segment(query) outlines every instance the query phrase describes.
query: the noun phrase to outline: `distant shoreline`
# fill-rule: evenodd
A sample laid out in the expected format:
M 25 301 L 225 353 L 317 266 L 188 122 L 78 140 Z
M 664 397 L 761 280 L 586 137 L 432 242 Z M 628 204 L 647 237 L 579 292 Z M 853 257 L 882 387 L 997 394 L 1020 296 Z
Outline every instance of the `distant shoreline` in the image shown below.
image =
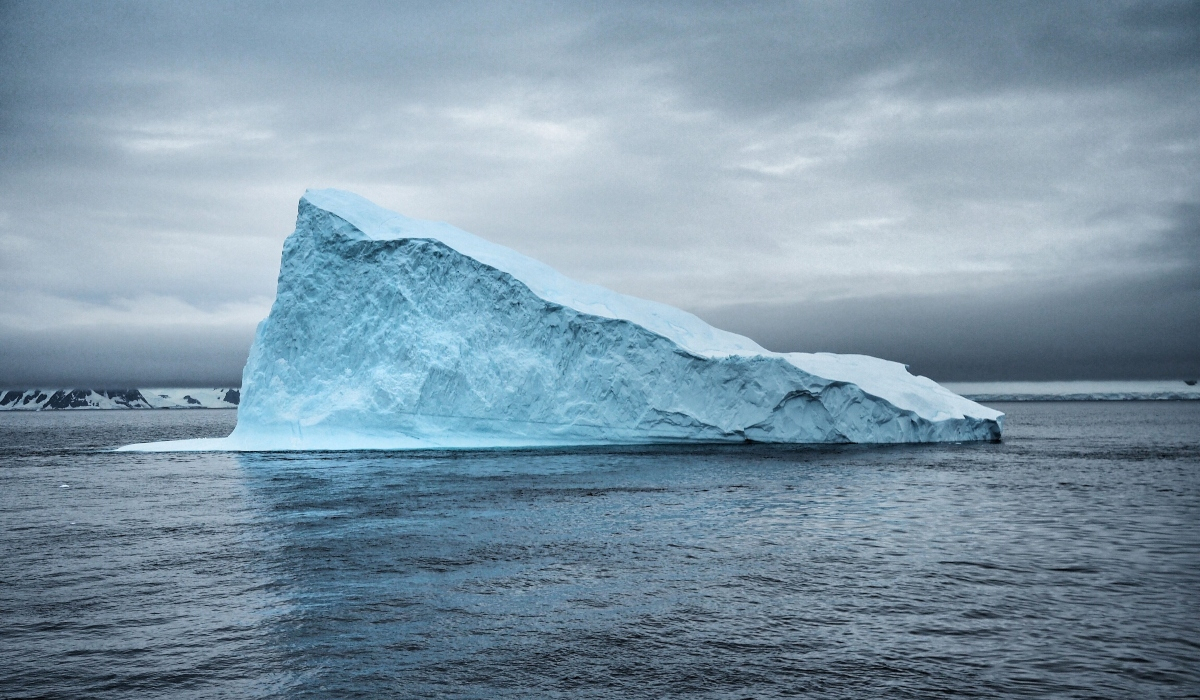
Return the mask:
M 1200 385 L 1190 384 L 1183 380 L 1147 380 L 1143 381 L 1061 381 L 1039 382 L 945 382 L 943 386 L 973 401 L 1135 401 L 1200 400 Z

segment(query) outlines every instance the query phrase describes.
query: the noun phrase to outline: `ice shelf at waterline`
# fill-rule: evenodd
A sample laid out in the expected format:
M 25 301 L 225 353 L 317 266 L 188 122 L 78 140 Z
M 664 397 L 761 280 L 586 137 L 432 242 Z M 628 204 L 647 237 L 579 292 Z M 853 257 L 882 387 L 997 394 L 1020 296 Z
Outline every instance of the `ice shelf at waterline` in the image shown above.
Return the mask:
M 244 373 L 237 425 L 230 437 L 129 445 L 121 449 L 157 451 L 241 450 L 245 451 L 502 447 L 692 442 L 875 443 L 994 440 L 1000 438 L 1002 414 L 956 395 L 927 378 L 910 375 L 904 365 L 867 356 L 769 352 L 745 337 L 716 329 L 682 310 L 570 280 L 546 265 L 445 224 L 406 218 L 348 192 L 310 189 L 300 201 L 296 229 L 284 244 L 277 296 L 268 318 L 259 325 Z

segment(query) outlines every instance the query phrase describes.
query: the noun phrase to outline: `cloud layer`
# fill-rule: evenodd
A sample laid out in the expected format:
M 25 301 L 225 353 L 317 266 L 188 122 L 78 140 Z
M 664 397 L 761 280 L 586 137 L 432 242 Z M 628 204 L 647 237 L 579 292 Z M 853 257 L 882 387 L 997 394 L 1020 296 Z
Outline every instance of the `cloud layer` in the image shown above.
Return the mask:
M 893 354 L 941 380 L 1053 377 L 1168 377 L 1200 373 L 1195 331 L 1200 288 L 1200 6 L 1191 2 L 970 3 L 770 2 L 747 9 L 714 4 L 631 3 L 596 6 L 457 4 L 450 9 L 380 3 L 293 5 L 115 3 L 103 5 L 8 2 L 0 11 L 0 344 L 0 384 L 139 381 L 154 359 L 158 382 L 236 381 L 254 323 L 270 307 L 281 244 L 305 187 L 345 187 L 411 216 L 443 220 L 546 261 L 569 275 L 683 307 L 782 350 L 834 350 Z M 37 349 L 49 342 L 75 358 L 69 371 Z M 971 325 L 961 309 L 987 307 L 988 322 Z M 1095 338 L 1113 339 L 1099 360 Z M 902 341 L 917 326 L 921 343 Z

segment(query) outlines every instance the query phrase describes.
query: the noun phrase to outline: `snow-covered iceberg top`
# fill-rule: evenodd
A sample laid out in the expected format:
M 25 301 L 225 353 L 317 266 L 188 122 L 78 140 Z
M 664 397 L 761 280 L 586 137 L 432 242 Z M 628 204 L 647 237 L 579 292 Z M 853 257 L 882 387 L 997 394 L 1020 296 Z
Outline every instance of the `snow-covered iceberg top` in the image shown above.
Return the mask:
M 276 301 L 268 318 L 260 326 L 244 373 L 237 428 L 229 438 L 134 445 L 123 449 L 186 450 L 228 449 L 239 450 L 469 447 L 703 441 L 831 442 L 913 442 L 999 439 L 1002 414 L 962 398 L 928 379 L 911 375 L 904 365 L 866 356 L 769 352 L 748 338 L 714 328 L 682 310 L 572 280 L 542 263 L 444 223 L 410 219 L 343 190 L 309 190 L 301 200 L 296 230 L 285 243 Z

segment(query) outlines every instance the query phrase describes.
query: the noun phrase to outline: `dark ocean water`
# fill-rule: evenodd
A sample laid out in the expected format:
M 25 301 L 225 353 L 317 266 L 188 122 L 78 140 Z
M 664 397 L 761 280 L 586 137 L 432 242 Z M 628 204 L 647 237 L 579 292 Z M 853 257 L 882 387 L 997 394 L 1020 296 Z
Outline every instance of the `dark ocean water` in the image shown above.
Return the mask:
M 236 418 L 231 411 L 154 411 L 0 414 L 0 697 L 184 698 L 233 697 L 703 697 L 1200 697 L 1200 402 L 996 404 L 1010 415 L 1003 444 L 785 449 L 766 446 L 439 453 L 213 454 L 116 454 L 103 450 L 123 443 L 226 434 Z

